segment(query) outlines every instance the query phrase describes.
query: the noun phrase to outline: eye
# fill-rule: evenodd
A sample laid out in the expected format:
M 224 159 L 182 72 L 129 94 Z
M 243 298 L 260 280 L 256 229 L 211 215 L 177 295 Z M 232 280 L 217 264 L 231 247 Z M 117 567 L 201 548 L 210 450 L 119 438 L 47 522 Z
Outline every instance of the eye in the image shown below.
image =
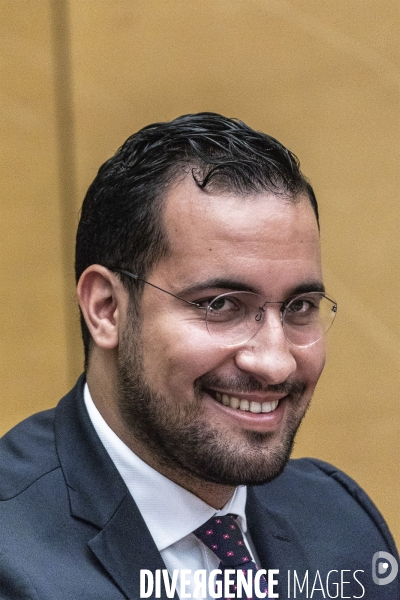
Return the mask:
M 241 319 L 246 312 L 246 309 L 242 299 L 236 294 L 231 294 L 227 294 L 212 298 L 208 300 L 207 309 L 207 316 L 206 316 L 208 323 L 212 322 L 217 323 L 233 323 L 233 322 Z
M 204 298 L 197 300 L 197 299 L 193 301 L 193 305 L 194 303 L 198 308 L 207 309 L 209 309 L 208 308 L 214 299 L 216 297 L 212 297 L 210 298 Z
M 237 304 L 233 297 L 220 296 L 220 297 L 215 298 L 210 301 L 208 306 L 210 311 L 215 312 L 222 312 L 232 310 L 237 310 Z
M 300 298 L 295 300 L 293 300 L 287 307 L 287 312 L 296 313 L 304 313 L 310 310 L 313 306 L 313 304 L 307 299 Z
M 290 300 L 284 310 L 285 318 L 288 320 L 309 320 L 315 318 L 319 311 L 319 306 L 323 296 L 316 294 L 314 295 L 301 296 Z
M 196 300 L 195 303 L 198 307 L 206 309 L 212 313 L 216 313 L 228 311 L 237 309 L 237 302 L 233 297 L 227 296 L 217 296 L 219 297 L 212 296 L 214 297 L 204 298 L 200 300 Z

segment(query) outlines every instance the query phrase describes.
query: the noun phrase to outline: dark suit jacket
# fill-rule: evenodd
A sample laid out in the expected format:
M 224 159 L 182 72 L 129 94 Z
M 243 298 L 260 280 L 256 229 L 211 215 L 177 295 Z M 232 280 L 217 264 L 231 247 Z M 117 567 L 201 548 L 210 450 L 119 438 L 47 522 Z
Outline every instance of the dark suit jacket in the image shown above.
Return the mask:
M 94 430 L 83 403 L 83 377 L 75 388 L 61 400 L 57 408 L 37 414 L 18 425 L 0 441 L 0 600 L 110 600 L 139 598 L 139 570 L 166 568 L 136 505 Z M 291 598 L 293 598 L 293 570 L 302 583 L 308 570 L 309 596 L 297 589 L 296 598 L 324 598 L 322 591 L 315 591 L 311 597 L 311 589 L 318 571 L 327 597 L 326 578 L 329 571 L 338 570 L 330 575 L 332 598 L 337 596 L 332 582 L 340 580 L 340 571 L 344 570 L 343 596 L 393 600 L 399 598 L 398 579 L 384 587 L 373 584 L 371 574 L 372 556 L 378 551 L 396 552 L 392 538 L 381 516 L 363 491 L 348 477 L 331 466 L 316 460 L 302 459 L 290 462 L 282 475 L 270 484 L 249 489 L 247 511 L 249 527 L 262 567 L 281 569 L 278 577 L 280 598 L 288 598 L 288 573 L 290 569 Z M 354 580 L 353 571 L 364 570 L 356 575 L 366 591 Z

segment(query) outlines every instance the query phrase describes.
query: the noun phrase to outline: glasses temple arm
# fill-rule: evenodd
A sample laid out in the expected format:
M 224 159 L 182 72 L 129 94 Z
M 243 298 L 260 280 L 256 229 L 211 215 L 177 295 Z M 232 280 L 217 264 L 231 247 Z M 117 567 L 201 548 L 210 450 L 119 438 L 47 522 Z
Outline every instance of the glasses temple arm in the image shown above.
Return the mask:
M 131 278 L 149 285 L 152 287 L 186 303 L 190 305 L 196 306 L 198 308 L 204 308 L 197 304 L 198 303 L 188 301 L 165 290 L 156 285 L 149 282 L 130 272 L 123 269 L 119 269 L 113 268 L 112 271 L 119 273 L 124 274 Z

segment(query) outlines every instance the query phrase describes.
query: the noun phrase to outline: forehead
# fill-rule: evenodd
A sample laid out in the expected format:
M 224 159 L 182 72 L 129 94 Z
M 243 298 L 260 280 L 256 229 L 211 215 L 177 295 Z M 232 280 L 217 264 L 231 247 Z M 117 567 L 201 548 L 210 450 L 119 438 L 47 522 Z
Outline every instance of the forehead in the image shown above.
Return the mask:
M 280 272 L 297 271 L 298 277 L 306 279 L 320 279 L 320 248 L 318 226 L 308 197 L 300 197 L 295 203 L 267 192 L 241 196 L 226 193 L 222 194 L 204 192 L 197 187 L 190 177 L 170 188 L 165 202 L 163 219 L 168 239 L 169 253 L 162 266 L 171 283 L 179 276 L 179 284 L 189 284 L 191 280 L 197 280 L 224 275 L 252 280 L 257 273 L 277 276 Z

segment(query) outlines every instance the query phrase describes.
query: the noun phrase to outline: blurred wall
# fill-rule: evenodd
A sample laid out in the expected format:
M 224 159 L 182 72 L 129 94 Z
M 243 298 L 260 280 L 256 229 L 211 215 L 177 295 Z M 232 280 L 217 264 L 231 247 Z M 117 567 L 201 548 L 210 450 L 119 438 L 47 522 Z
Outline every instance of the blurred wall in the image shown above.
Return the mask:
M 182 113 L 208 110 L 243 119 L 250 125 L 276 137 L 297 154 L 320 199 L 326 287 L 339 304 L 339 317 L 329 337 L 329 361 L 296 446 L 295 456 L 312 455 L 333 462 L 358 480 L 378 504 L 400 543 L 399 482 L 400 316 L 399 169 L 399 0 L 338 0 L 329 3 L 318 0 L 43 0 L 0 0 L 0 31 L 2 82 L 0 94 L 2 146 L 1 152 L 0 291 L 3 314 L 0 326 L 1 432 L 32 412 L 53 406 L 81 372 L 82 359 L 73 278 L 73 242 L 81 200 L 98 167 L 132 132 L 153 121 L 170 119 Z

